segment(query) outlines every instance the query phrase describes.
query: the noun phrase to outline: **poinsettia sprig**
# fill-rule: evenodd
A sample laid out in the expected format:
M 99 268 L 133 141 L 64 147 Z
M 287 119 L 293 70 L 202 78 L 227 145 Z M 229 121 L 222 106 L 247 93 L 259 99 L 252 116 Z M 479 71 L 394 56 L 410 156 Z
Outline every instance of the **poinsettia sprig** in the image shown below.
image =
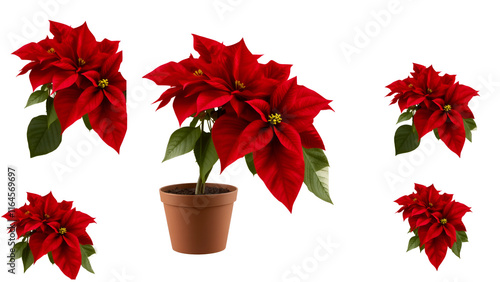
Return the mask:
M 416 192 L 402 197 L 394 201 L 403 207 L 398 210 L 398 214 L 402 212 L 404 220 L 408 219 L 410 225 L 410 229 L 409 233 L 413 232 L 414 236 L 410 239 L 407 251 L 417 248 L 425 251 L 431 263 L 437 270 L 444 259 L 449 247 L 455 255 L 460 258 L 460 254 L 463 242 L 468 242 L 465 226 L 462 221 L 462 217 L 468 212 L 472 212 L 470 208 L 463 204 L 453 200 L 453 195 L 445 193 L 441 194 L 435 189 L 434 185 L 427 187 L 419 184 L 415 184 L 415 188 Z
M 400 126 L 396 131 L 394 139 L 396 155 L 412 151 L 419 146 L 421 138 L 432 130 L 436 138 L 443 141 L 446 146 L 460 157 L 466 139 L 472 142 L 472 130 L 477 129 L 473 114 L 468 105 L 469 101 L 475 96 L 478 96 L 478 92 L 470 87 L 455 82 L 455 75 L 439 75 L 432 66 L 426 67 L 414 63 L 414 70 L 408 78 L 396 81 L 387 86 L 391 92 L 386 96 L 393 96 L 391 104 L 398 103 L 402 113 L 399 117 L 397 123 L 411 120 L 413 124 Z
M 42 196 L 28 192 L 28 199 L 29 203 L 19 208 L 11 210 L 2 216 L 12 222 L 8 232 L 16 232 L 17 238 L 22 240 L 14 245 L 15 255 L 15 259 L 22 259 L 25 273 L 30 266 L 38 261 L 42 257 L 46 255 L 52 264 L 56 264 L 65 275 L 72 279 L 76 278 L 81 266 L 91 273 L 94 273 L 88 258 L 95 253 L 92 240 L 86 231 L 88 224 L 95 223 L 94 218 L 71 207 L 74 203 L 66 201 L 59 202 L 53 197 L 52 193 Z
M 78 119 L 82 119 L 89 130 L 94 130 L 103 141 L 118 152 L 123 141 L 127 127 L 126 98 L 126 82 L 119 70 L 122 59 L 122 52 L 117 52 L 119 42 L 106 39 L 98 42 L 85 23 L 75 29 L 60 23 L 50 21 L 50 28 L 53 38 L 48 37 L 38 42 L 33 42 L 23 46 L 13 53 L 22 59 L 31 61 L 21 71 L 19 75 L 29 72 L 30 81 L 34 92 L 30 95 L 26 107 L 43 102 L 46 104 L 46 115 L 41 115 L 32 119 L 28 127 L 27 136 L 31 158 L 53 152 L 60 144 L 62 140 L 62 133 Z
M 171 135 L 165 156 L 164 161 L 193 151 L 200 170 L 196 194 L 203 194 L 206 180 L 214 164 L 220 159 L 222 172 L 225 168 L 238 159 L 244 157 L 251 172 L 260 176 L 272 194 L 291 211 L 295 200 L 303 183 L 318 197 L 331 203 L 328 187 L 328 162 L 323 141 L 313 125 L 314 118 L 323 110 L 331 110 L 328 100 L 312 90 L 297 84 L 297 78 L 289 79 L 291 65 L 280 64 L 273 61 L 263 64 L 258 62 L 260 55 L 251 54 L 243 40 L 235 44 L 228 46 L 213 40 L 194 35 L 194 49 L 200 54 L 198 58 L 191 56 L 179 62 L 170 62 L 157 68 L 144 77 L 160 85 L 171 86 L 160 96 L 158 109 L 164 107 L 173 99 L 173 108 L 180 125 L 188 118 L 193 118 L 189 126 L 182 127 Z

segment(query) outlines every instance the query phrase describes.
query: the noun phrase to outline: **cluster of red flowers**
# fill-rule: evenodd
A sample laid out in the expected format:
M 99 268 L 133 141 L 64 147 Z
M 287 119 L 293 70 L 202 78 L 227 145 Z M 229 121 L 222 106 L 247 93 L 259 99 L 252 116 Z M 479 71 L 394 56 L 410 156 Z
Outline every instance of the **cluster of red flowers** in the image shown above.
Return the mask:
M 45 86 L 52 90 L 51 96 L 55 96 L 53 102 L 56 114 L 62 128 L 61 133 L 77 120 L 87 115 L 90 125 L 104 142 L 119 152 L 120 147 L 126 132 L 127 125 L 126 102 L 125 94 L 126 88 L 126 82 L 119 71 L 122 60 L 122 52 L 117 52 L 119 42 L 105 39 L 99 43 L 88 28 L 86 23 L 76 28 L 72 28 L 66 25 L 51 21 L 50 28 L 53 38 L 48 37 L 40 41 L 27 44 L 13 53 L 22 59 L 31 61 L 21 70 L 20 75 L 31 71 L 29 77 L 34 91 L 40 86 Z
M 251 54 L 243 40 L 233 45 L 228 46 L 210 39 L 194 35 L 194 49 L 200 54 L 199 58 L 190 57 L 179 62 L 170 62 L 159 67 L 145 76 L 157 84 L 170 86 L 158 100 L 160 109 L 173 100 L 173 108 L 180 124 L 190 116 L 199 117 L 208 113 L 216 120 L 213 126 L 212 137 L 223 170 L 236 160 L 244 156 L 253 157 L 256 172 L 264 182 L 274 196 L 291 211 L 294 202 L 304 180 L 304 166 L 303 148 L 318 148 L 324 150 L 324 143 L 313 125 L 313 120 L 321 110 L 331 109 L 328 100 L 312 90 L 297 84 L 296 78 L 289 79 L 291 65 L 285 65 L 270 61 L 266 64 L 258 63 L 259 55 Z
M 10 232 L 17 232 L 18 239 L 22 237 L 22 242 L 17 243 L 14 247 L 17 259 L 22 257 L 25 270 L 43 256 L 48 255 L 51 262 L 56 264 L 66 276 L 72 279 L 76 278 L 81 265 L 91 272 L 93 272 L 88 259 L 90 255 L 94 254 L 93 243 L 86 231 L 87 226 L 91 223 L 95 223 L 94 219 L 88 215 L 79 211 L 72 207 L 72 202 L 65 201 L 59 202 L 53 197 L 52 192 L 43 197 L 36 194 L 28 193 L 28 197 L 29 205 L 26 204 L 18 209 L 14 209 L 2 216 L 12 222 Z
M 413 118 L 414 127 L 418 135 L 418 140 L 432 130 L 436 133 L 436 136 L 444 142 L 448 148 L 454 152 L 459 156 L 464 145 L 466 137 L 471 141 L 470 131 L 475 128 L 474 116 L 469 107 L 468 104 L 472 97 L 477 96 L 477 91 L 468 86 L 462 85 L 455 81 L 455 75 L 451 75 L 445 74 L 442 76 L 431 67 L 425 67 L 418 64 L 414 64 L 414 70 L 408 78 L 402 80 L 398 80 L 387 86 L 391 91 L 387 96 L 394 95 L 391 104 L 398 103 L 401 112 L 406 111 L 401 116 L 398 122 Z
M 444 259 L 449 247 L 459 258 L 463 241 L 467 243 L 466 229 L 462 221 L 462 217 L 468 212 L 472 212 L 470 208 L 463 204 L 452 200 L 453 195 L 444 193 L 440 194 L 433 185 L 426 187 L 422 185 L 415 184 L 416 193 L 404 196 L 395 201 L 397 204 L 402 205 L 398 212 L 402 212 L 404 220 L 408 219 L 410 226 L 410 231 L 413 231 L 415 235 L 409 242 L 408 250 L 415 248 L 420 247 L 420 251 L 424 249 L 432 265 L 437 269 Z

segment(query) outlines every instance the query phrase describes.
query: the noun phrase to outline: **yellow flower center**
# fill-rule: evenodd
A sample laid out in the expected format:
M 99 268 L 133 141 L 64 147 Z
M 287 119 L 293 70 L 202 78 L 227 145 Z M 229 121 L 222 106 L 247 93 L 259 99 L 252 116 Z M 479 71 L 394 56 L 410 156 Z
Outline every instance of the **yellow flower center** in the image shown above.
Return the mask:
M 67 229 L 63 227 L 61 228 L 60 228 L 58 233 L 62 235 L 65 235 L 63 234 L 67 233 Z
M 410 88 L 414 87 L 412 86 L 414 85 L 410 83 L 408 86 Z
M 238 90 L 242 90 L 246 88 L 246 86 L 241 81 L 237 80 L 235 82 L 235 88 Z
M 451 110 L 451 105 L 445 105 L 444 107 L 444 111 L 447 112 Z
M 413 202 L 416 202 L 417 200 L 417 198 L 415 198 L 414 197 Z
M 49 219 L 50 217 L 50 215 L 46 214 L 44 216 L 45 219 Z
M 98 87 L 102 88 L 103 89 L 109 85 L 109 83 L 108 79 L 102 79 L 98 81 Z
M 429 88 L 428 87 L 427 91 L 429 94 L 433 93 L 433 90 Z
M 47 53 L 52 54 L 56 53 L 55 52 L 54 48 L 51 48 L 47 50 Z
M 434 206 L 433 203 L 429 203 L 429 207 L 433 207 Z
M 202 76 L 204 74 L 202 70 L 200 69 L 196 70 L 193 74 L 193 75 L 198 76 Z
M 26 211 L 25 214 L 25 215 L 29 215 L 30 213 L 30 211 Z
M 282 122 L 282 118 L 280 114 L 276 113 L 277 114 L 272 114 L 268 116 L 269 118 L 268 122 L 274 125 L 278 124 Z
M 78 62 L 79 66 L 82 66 L 86 64 L 86 61 L 84 59 L 80 58 L 78 58 Z
M 449 223 L 448 222 L 446 218 L 444 218 L 440 220 L 441 224 L 445 225 L 445 224 Z

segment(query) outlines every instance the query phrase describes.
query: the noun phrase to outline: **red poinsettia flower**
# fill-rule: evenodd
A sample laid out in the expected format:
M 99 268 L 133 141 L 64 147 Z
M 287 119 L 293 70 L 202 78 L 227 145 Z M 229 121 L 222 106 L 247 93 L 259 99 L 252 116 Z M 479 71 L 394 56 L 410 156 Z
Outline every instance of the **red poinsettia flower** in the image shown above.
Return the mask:
M 126 89 L 126 82 L 118 70 L 122 60 L 122 51 L 107 58 L 103 63 L 99 73 L 93 70 L 83 73 L 83 77 L 89 79 L 82 93 L 81 88 L 70 88 L 59 91 L 55 97 L 54 104 L 56 112 L 61 123 L 62 132 L 68 127 L 87 113 L 92 127 L 105 143 L 112 147 L 118 152 L 126 132 L 127 117 L 126 110 L 126 101 L 124 93 Z
M 218 119 L 213 128 L 213 141 L 221 162 L 222 170 L 239 158 L 249 153 L 253 153 L 256 171 L 273 195 L 291 211 L 296 198 L 304 180 L 304 163 L 302 147 L 309 148 L 324 148 L 323 142 L 312 124 L 314 118 L 321 110 L 330 109 L 328 105 L 331 101 L 325 99 L 315 92 L 303 86 L 298 86 L 295 77 L 278 86 L 270 98 L 270 104 L 264 100 L 256 99 L 246 102 L 259 114 L 256 120 L 249 121 L 235 115 L 227 114 Z
M 24 235 L 28 232 L 35 230 L 39 228 L 44 232 L 48 226 L 47 224 L 54 221 L 60 220 L 65 213 L 70 210 L 72 206 L 72 202 L 68 202 L 64 201 L 60 203 L 53 197 L 52 192 L 42 197 L 36 194 L 28 193 L 28 200 L 30 204 L 10 212 L 6 213 L 3 217 L 11 221 L 15 221 L 16 232 L 18 236 L 18 238 Z
M 54 198 L 51 192 L 45 196 L 36 199 L 32 205 L 31 200 L 29 205 L 33 207 L 32 208 L 30 213 L 30 217 L 32 220 L 32 222 L 25 225 L 25 231 L 31 231 L 36 229 L 40 227 L 45 232 L 48 223 L 55 221 L 60 220 L 65 213 L 72 208 L 72 202 L 68 202 L 64 201 L 60 203 Z
M 200 58 L 197 59 L 192 56 L 179 62 L 170 62 L 160 66 L 143 77 L 153 81 L 158 85 L 172 86 L 164 92 L 155 103 L 160 102 L 158 109 L 162 108 L 169 103 L 171 99 L 175 98 L 173 104 L 175 113 L 180 125 L 188 117 L 198 112 L 197 107 L 197 101 L 199 93 L 203 92 L 216 91 L 213 87 L 204 81 L 209 79 L 202 69 L 206 69 L 220 53 L 225 46 L 220 43 L 210 39 L 195 35 L 193 35 L 194 39 L 194 49 L 200 54 Z
M 408 219 L 412 231 L 422 226 L 429 224 L 432 219 L 430 215 L 434 212 L 442 210 L 445 205 L 452 201 L 453 195 L 445 193 L 441 194 L 435 189 L 434 184 L 428 187 L 419 184 L 415 184 L 415 189 L 417 193 L 413 193 L 410 195 L 404 196 L 394 201 L 402 206 L 398 212 L 403 212 L 403 218 L 404 220 Z
M 446 94 L 441 98 L 434 98 L 427 108 L 425 105 L 417 110 L 414 117 L 414 121 L 416 129 L 420 138 L 437 127 L 440 138 L 446 145 L 449 148 L 459 156 L 465 142 L 465 131 L 463 119 L 474 119 L 473 114 L 468 106 L 469 101 L 475 96 L 478 96 L 477 91 L 467 86 L 456 84 L 447 89 Z
M 241 41 L 224 49 L 220 56 L 217 58 L 221 62 L 214 63 L 205 71 L 210 80 L 206 81 L 217 90 L 213 93 L 206 92 L 200 93 L 197 103 L 198 111 L 200 112 L 207 109 L 220 107 L 228 103 L 239 116 L 248 105 L 244 101 L 255 99 L 261 99 L 270 95 L 276 86 L 276 81 L 267 77 L 264 67 L 256 60 L 261 56 L 256 56 L 249 51 L 243 39 Z M 288 78 L 289 72 L 282 77 Z
M 84 245 L 92 242 L 85 230 L 89 224 L 95 222 L 93 218 L 84 213 L 73 210 L 65 213 L 63 217 L 60 221 L 55 221 L 48 223 L 52 230 L 43 233 L 39 232 L 35 232 L 30 238 L 30 248 L 33 254 L 35 262 L 41 257 L 50 252 L 51 252 L 55 263 L 65 275 L 72 279 L 75 279 L 79 271 L 81 264 L 81 257 L 80 244 Z M 79 238 L 83 238 L 83 243 Z
M 21 207 L 17 209 L 8 212 L 1 217 L 5 218 L 9 221 L 13 221 L 12 225 L 11 223 L 11 228 L 15 228 L 16 234 L 17 232 L 17 237 L 18 239 L 27 232 L 28 232 L 25 228 L 26 224 L 32 225 L 37 223 L 38 222 L 31 218 L 32 212 L 32 208 L 26 204 Z
M 106 58 L 106 54 L 99 52 L 99 44 L 90 30 L 85 22 L 83 25 L 72 30 L 68 36 L 69 39 L 57 44 L 55 48 L 60 60 L 59 60 L 51 65 L 59 69 L 55 73 L 52 81 L 53 85 L 53 92 L 67 88 L 71 86 L 75 83 L 80 86 L 84 79 L 81 74 L 87 71 L 94 70 L 100 67 Z
M 428 98 L 433 98 L 443 96 L 446 92 L 449 87 L 454 84 L 455 80 L 455 76 L 446 74 L 440 77 L 439 72 L 435 71 L 432 65 L 427 68 L 423 67 L 425 66 L 415 64 L 414 69 L 414 73 L 412 73 L 413 79 L 412 81 L 415 83 L 412 88 L 414 93 L 421 96 L 421 97 L 414 99 L 408 99 L 408 107 L 419 104 Z
M 420 104 L 424 102 L 427 103 L 429 98 L 433 98 L 443 96 L 449 87 L 455 83 L 455 76 L 446 74 L 444 76 L 440 76 L 438 71 L 437 73 L 432 66 L 427 68 L 418 64 L 414 64 L 414 71 L 411 76 L 403 80 L 398 80 L 387 86 L 392 91 L 386 96 L 394 96 L 391 104 L 398 102 L 401 112 L 410 107 Z
M 18 75 L 22 75 L 30 71 L 29 79 L 34 90 L 44 84 L 50 83 L 52 80 L 56 69 L 51 65 L 59 59 L 59 57 L 55 52 L 54 46 L 58 43 L 51 39 L 47 38 L 37 43 L 30 43 L 23 46 L 14 52 L 12 53 L 23 60 L 30 60 L 31 62 L 24 66 Z
M 447 248 L 452 248 L 457 240 L 456 235 L 457 231 L 467 231 L 462 221 L 462 217 L 468 212 L 472 210 L 464 204 L 453 201 L 447 204 L 441 212 L 435 212 L 432 214 L 433 220 L 431 224 L 419 228 L 418 233 L 421 240 L 421 246 L 425 245 L 426 253 L 431 263 L 438 269 L 440 265 L 446 256 Z
M 284 65 L 271 61 L 264 65 L 256 61 L 260 56 L 252 54 L 246 46 L 243 40 L 231 46 L 226 46 L 213 40 L 199 36 L 194 35 L 194 49 L 200 54 L 200 58 L 190 57 L 178 63 L 170 62 L 157 68 L 145 76 L 159 85 L 165 85 L 172 86 L 155 102 L 160 102 L 158 109 L 166 105 L 174 98 L 173 106 L 180 125 L 188 117 L 208 109 L 221 107 L 227 105 L 233 108 L 235 112 L 239 115 L 248 110 L 248 106 L 244 101 L 252 99 L 267 97 L 272 93 L 277 84 L 288 79 L 291 65 Z
M 160 102 L 158 110 L 166 105 L 174 98 L 173 107 L 180 125 L 188 117 L 198 112 L 197 107 L 197 100 L 200 92 L 212 92 L 216 90 L 205 81 L 209 79 L 199 66 L 202 59 L 196 59 L 191 56 L 187 59 L 183 60 L 178 63 L 174 62 L 170 62 L 157 68 L 153 71 L 143 77 L 149 79 L 160 85 L 172 86 L 162 94 L 156 102 Z

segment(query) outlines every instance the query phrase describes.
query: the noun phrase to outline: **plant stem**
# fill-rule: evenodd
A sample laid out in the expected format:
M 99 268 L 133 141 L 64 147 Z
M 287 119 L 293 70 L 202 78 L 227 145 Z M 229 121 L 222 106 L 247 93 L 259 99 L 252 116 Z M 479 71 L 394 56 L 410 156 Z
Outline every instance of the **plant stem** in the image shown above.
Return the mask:
M 200 175 L 198 179 L 198 181 L 196 185 L 195 194 L 198 195 L 200 194 L 204 194 L 204 185 L 201 175 Z
M 205 193 L 205 181 L 204 176 L 201 175 L 201 169 L 198 181 L 196 185 L 195 192 L 196 195 Z M 203 150 L 204 146 L 203 139 L 205 118 L 201 119 L 201 127 L 200 144 L 199 148 L 200 152 L 200 156 L 203 155 Z

